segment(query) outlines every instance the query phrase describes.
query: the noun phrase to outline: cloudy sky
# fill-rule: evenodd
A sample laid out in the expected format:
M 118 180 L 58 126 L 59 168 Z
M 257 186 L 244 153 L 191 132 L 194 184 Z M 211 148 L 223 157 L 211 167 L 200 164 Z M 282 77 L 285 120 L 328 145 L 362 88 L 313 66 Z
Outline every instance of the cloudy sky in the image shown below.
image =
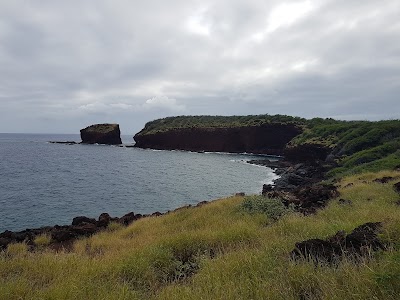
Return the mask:
M 259 114 L 286 114 L 307 117 L 317 116 L 344 119 L 371 119 L 400 118 L 400 0 L 302 0 L 298 1 L 238 0 L 172 0 L 168 1 L 100 0 L 24 0 L 1 0 L 0 5 L 0 132 L 78 133 L 79 129 L 93 123 L 112 122 L 120 123 L 123 134 L 133 134 L 142 128 L 144 123 L 155 118 L 173 115 L 218 114 L 226 115 Z

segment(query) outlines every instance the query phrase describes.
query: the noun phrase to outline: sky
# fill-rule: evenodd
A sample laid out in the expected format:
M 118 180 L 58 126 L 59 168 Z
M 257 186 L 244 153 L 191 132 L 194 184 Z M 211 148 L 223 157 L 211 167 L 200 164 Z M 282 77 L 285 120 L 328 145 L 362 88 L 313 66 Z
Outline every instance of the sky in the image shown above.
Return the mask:
M 221 115 L 284 114 L 305 117 L 330 117 L 347 120 L 400 119 L 400 0 L 311 0 L 289 1 L 247 0 L 171 0 L 167 1 L 103 0 L 1 0 L 0 5 L 0 132 L 53 133 L 79 133 L 79 129 L 95 123 L 119 123 L 123 134 L 133 135 L 141 129 L 145 123 L 156 118 L 178 115 Z

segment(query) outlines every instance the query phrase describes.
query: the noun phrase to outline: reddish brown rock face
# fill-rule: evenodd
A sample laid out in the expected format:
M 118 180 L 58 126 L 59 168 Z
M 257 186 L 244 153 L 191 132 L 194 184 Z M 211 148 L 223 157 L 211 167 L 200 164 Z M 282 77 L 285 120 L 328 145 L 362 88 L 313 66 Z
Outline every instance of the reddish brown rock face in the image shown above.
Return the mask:
M 81 137 L 82 143 L 91 144 L 96 144 L 94 143 L 102 144 L 115 145 L 122 144 L 120 133 L 119 124 L 95 124 L 80 130 Z
M 292 124 L 280 124 L 277 123 L 258 126 L 224 128 L 185 128 L 166 131 L 153 134 L 136 134 L 134 138 L 136 142 L 136 147 L 166 150 L 206 151 L 215 152 L 223 152 L 240 153 L 244 152 L 253 153 L 277 155 L 282 155 L 285 145 L 294 137 L 301 133 L 302 129 Z

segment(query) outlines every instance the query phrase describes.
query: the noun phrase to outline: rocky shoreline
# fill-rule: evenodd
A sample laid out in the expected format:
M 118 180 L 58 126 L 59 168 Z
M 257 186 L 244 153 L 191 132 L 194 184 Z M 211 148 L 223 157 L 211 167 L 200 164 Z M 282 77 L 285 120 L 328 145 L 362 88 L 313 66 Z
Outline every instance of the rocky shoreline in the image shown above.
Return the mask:
M 337 192 L 335 186 L 323 186 L 318 184 L 324 176 L 324 171 L 317 165 L 308 165 L 304 163 L 295 164 L 285 160 L 271 161 L 267 159 L 247 161 L 250 163 L 272 168 L 280 176 L 274 183 L 274 185 L 263 185 L 262 194 L 269 197 L 279 199 L 287 206 L 292 205 L 299 211 L 306 214 L 313 213 L 319 208 L 323 207 L 329 199 L 336 196 Z M 35 237 L 42 235 L 46 235 L 50 237 L 49 247 L 55 249 L 67 249 L 71 246 L 73 241 L 82 237 L 87 237 L 101 231 L 106 230 L 111 222 L 126 226 L 137 220 L 144 218 L 160 216 L 175 211 L 192 207 L 192 205 L 187 205 L 165 213 L 157 212 L 150 214 L 137 214 L 130 212 L 121 217 L 112 217 L 107 213 L 103 213 L 96 219 L 83 216 L 78 216 L 73 219 L 71 225 L 59 225 L 28 229 L 15 232 L 7 230 L 0 234 L 0 250 L 6 249 L 9 244 L 13 243 L 24 242 L 33 250 L 37 247 L 35 244 Z M 201 206 L 209 202 L 203 201 L 194 206 Z M 75 142 L 68 142 L 59 142 L 65 144 L 74 144 Z M 244 193 L 238 193 L 237 196 L 244 196 Z
M 1 233 L 0 234 L 0 251 L 6 249 L 8 245 L 14 243 L 25 242 L 32 251 L 36 249 L 35 238 L 42 235 L 47 235 L 50 239 L 49 243 L 47 246 L 55 250 L 62 249 L 69 249 L 74 241 L 82 237 L 88 237 L 98 232 L 106 230 L 111 223 L 116 223 L 122 226 L 127 226 L 136 221 L 143 218 L 156 217 L 176 211 L 193 207 L 198 207 L 210 203 L 207 201 L 201 201 L 194 206 L 190 205 L 185 205 L 174 210 L 163 213 L 157 211 L 151 214 L 135 214 L 134 212 L 130 212 L 121 217 L 112 217 L 107 213 L 102 213 L 97 219 L 84 216 L 78 216 L 73 219 L 71 225 L 64 225 L 46 226 L 38 228 L 27 229 L 15 232 L 7 230 Z
M 337 189 L 333 184 L 320 184 L 324 180 L 327 169 L 321 162 L 317 161 L 312 163 L 298 162 L 293 162 L 283 159 L 284 160 L 272 161 L 265 158 L 260 160 L 250 160 L 249 163 L 272 168 L 276 174 L 280 176 L 273 184 L 263 184 L 262 195 L 279 200 L 286 206 L 290 206 L 297 211 L 307 215 L 315 212 L 319 209 L 324 207 L 330 199 L 340 196 Z

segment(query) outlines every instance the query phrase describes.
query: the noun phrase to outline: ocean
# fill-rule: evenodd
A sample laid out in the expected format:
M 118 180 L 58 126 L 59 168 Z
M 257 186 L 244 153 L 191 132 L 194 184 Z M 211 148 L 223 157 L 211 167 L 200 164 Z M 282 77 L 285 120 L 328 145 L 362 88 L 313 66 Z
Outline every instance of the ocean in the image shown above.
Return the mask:
M 44 226 L 63 225 L 70 224 L 73 217 L 83 215 L 96 218 L 103 212 L 119 217 L 131 211 L 143 214 L 159 211 L 164 212 L 189 204 L 194 205 L 203 200 L 210 200 L 232 195 L 239 191 L 249 194 L 260 193 L 264 183 L 270 183 L 277 177 L 271 169 L 249 164 L 245 161 L 256 157 L 246 154 L 200 153 L 177 151 L 162 151 L 103 145 L 69 145 L 48 143 L 48 141 L 80 141 L 79 135 L 19 134 L 0 134 L 0 232 L 7 230 L 13 231 Z M 133 140 L 131 136 L 122 136 L 123 144 L 132 144 Z

